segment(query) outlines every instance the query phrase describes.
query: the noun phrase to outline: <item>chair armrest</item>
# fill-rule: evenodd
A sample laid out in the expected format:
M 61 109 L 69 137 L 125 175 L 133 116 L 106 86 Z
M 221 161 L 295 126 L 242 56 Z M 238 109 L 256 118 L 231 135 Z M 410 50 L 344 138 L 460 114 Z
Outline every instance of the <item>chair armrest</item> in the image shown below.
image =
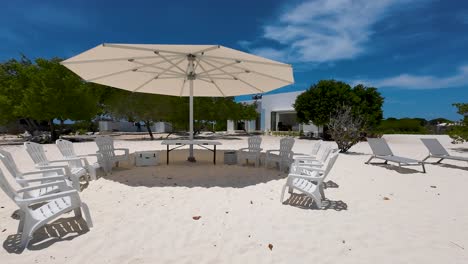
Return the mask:
M 30 186 L 22 188 L 17 190 L 17 193 L 20 193 L 34 190 L 48 187 L 55 186 L 59 186 L 66 184 L 64 181 L 54 181 L 56 182 L 51 182 L 45 183 L 38 185 Z
M 61 175 L 62 176 L 51 176 L 35 178 L 25 179 L 16 179 L 17 182 L 20 183 L 39 182 L 50 181 L 56 180 L 54 181 L 63 181 L 66 179 L 65 176 Z
M 312 181 L 318 181 L 322 179 L 324 177 L 320 176 L 312 176 L 297 174 L 289 174 L 288 176 L 288 180 L 289 178 L 291 179 L 298 178 L 307 180 Z
M 303 155 L 299 155 L 297 156 L 293 156 L 293 159 L 296 160 L 314 161 L 317 161 L 317 158 L 314 156 Z
M 125 155 L 129 155 L 129 149 L 127 148 L 115 148 L 114 151 L 124 151 Z
M 16 198 L 17 202 L 24 204 L 31 204 L 35 203 L 44 202 L 55 199 L 65 197 L 74 195 L 75 196 L 79 197 L 78 192 L 75 190 L 69 190 L 65 191 L 51 194 L 44 195 L 39 197 L 31 198 L 24 199 Z
M 95 153 L 97 154 L 90 154 L 78 155 L 76 156 L 81 158 L 93 156 L 97 157 L 103 155 L 99 153 Z
M 53 168 L 49 169 L 45 169 L 36 171 L 34 171 L 23 173 L 23 176 L 34 175 L 38 174 L 42 174 L 50 172 L 55 172 L 59 175 L 64 175 L 65 172 L 64 172 L 63 168 Z
M 275 150 L 267 150 L 266 152 L 267 154 L 273 152 L 278 152 L 281 150 L 277 149 L 273 149 Z
M 315 172 L 319 173 L 323 173 L 325 170 L 320 167 L 306 166 L 295 166 L 296 169 L 306 170 L 312 173 Z
M 36 165 L 37 168 L 41 170 L 43 169 L 47 170 L 48 169 L 58 169 L 56 168 L 63 169 L 65 171 L 65 175 L 71 175 L 71 171 L 68 165 Z

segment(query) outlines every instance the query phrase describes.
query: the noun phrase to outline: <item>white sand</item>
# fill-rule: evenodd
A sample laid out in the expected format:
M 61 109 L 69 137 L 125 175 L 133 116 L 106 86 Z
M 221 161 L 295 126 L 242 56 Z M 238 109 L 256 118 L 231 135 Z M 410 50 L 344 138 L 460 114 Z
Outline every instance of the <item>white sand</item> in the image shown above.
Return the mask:
M 285 175 L 271 169 L 222 165 L 222 156 L 217 157 L 219 164 L 213 167 L 208 160 L 192 166 L 178 163 L 168 166 L 137 168 L 121 167 L 110 176 L 94 181 L 80 195 L 90 208 L 95 226 L 88 232 L 75 233 L 84 227 L 83 221 L 68 214 L 37 233 L 31 246 L 20 254 L 11 253 L 16 249 L 8 244 L 15 239 L 18 222 L 9 216 L 18 208 L 2 191 L 0 195 L 0 240 L 3 244 L 0 254 L 0 263 L 247 263 L 468 263 L 468 163 L 449 161 L 444 165 L 427 165 L 426 175 L 410 169 L 400 170 L 363 164 L 369 157 L 370 149 L 367 143 L 361 143 L 351 149 L 352 154 L 340 156 L 330 176 L 325 193 L 329 201 L 325 210 L 317 210 L 312 207 L 302 206 L 295 195 L 294 206 L 280 204 L 279 198 Z M 417 136 L 395 135 L 386 137 L 395 154 L 420 159 L 428 153 Z M 158 141 L 116 141 L 117 147 L 128 147 L 132 151 L 140 150 L 165 149 Z M 33 168 L 33 164 L 21 146 L 9 146 L 21 168 L 26 171 Z M 449 137 L 438 137 L 453 154 L 468 157 L 468 144 L 451 145 Z M 246 145 L 246 138 L 236 140 L 222 140 L 222 149 L 237 149 Z M 76 144 L 78 154 L 91 153 L 97 150 L 93 142 Z M 293 151 L 306 153 L 314 142 L 306 140 L 297 140 Z M 278 137 L 264 137 L 263 149 L 278 148 Z M 46 145 L 47 155 L 51 158 L 61 157 L 54 145 Z M 201 216 L 200 220 L 193 220 L 192 216 Z M 273 250 L 268 249 L 268 244 L 273 244 Z

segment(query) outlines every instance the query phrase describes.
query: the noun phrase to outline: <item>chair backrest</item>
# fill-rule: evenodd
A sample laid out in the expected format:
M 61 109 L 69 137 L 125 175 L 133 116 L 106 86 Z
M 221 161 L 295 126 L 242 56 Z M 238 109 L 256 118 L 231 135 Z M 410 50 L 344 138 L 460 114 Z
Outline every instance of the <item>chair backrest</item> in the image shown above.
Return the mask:
M 374 154 L 374 155 L 381 156 L 393 156 L 393 153 L 387 143 L 385 139 L 381 138 L 367 138 L 368 143 L 372 150 Z
M 56 145 L 61 153 L 65 158 L 70 158 L 75 157 L 77 156 L 74 150 L 73 143 L 67 140 L 62 139 L 58 139 L 57 141 L 56 139 Z
M 17 194 L 15 190 L 8 181 L 3 173 L 1 169 L 0 170 L 0 187 L 10 199 L 12 199 L 16 204 L 15 197 Z
M 280 147 L 279 156 L 283 158 L 289 158 L 295 141 L 294 138 L 290 137 L 285 137 L 280 140 Z
M 420 139 L 432 155 L 441 156 L 448 156 L 450 155 L 447 151 L 441 144 L 437 139 L 433 138 L 422 138 Z
M 0 150 L 0 159 L 6 168 L 10 173 L 12 176 L 17 177 L 22 175 L 22 174 L 18 168 L 12 156 L 8 151 L 1 149 Z
M 317 142 L 312 146 L 311 153 L 312 157 L 313 156 L 317 155 L 319 151 L 322 146 L 322 140 L 321 140 Z
M 45 165 L 49 164 L 49 162 L 46 156 L 42 145 L 32 142 L 25 142 L 24 145 L 26 149 L 26 150 L 36 165 Z
M 328 158 L 327 164 L 325 166 L 324 175 L 324 179 L 327 176 L 333 167 L 339 155 L 338 152 L 334 152 L 330 158 L 329 160 Z
M 330 155 L 332 151 L 332 148 L 330 146 L 326 146 L 322 149 L 324 149 L 321 156 L 320 157 L 319 161 L 323 163 L 325 163 Z
M 253 136 L 248 138 L 248 149 L 251 150 L 256 150 L 260 149 L 261 144 L 262 140 L 263 139 L 259 136 Z
M 108 136 L 97 136 L 95 140 L 96 145 L 97 144 L 99 151 L 100 154 L 107 157 L 115 157 L 114 147 L 114 143 L 112 137 Z

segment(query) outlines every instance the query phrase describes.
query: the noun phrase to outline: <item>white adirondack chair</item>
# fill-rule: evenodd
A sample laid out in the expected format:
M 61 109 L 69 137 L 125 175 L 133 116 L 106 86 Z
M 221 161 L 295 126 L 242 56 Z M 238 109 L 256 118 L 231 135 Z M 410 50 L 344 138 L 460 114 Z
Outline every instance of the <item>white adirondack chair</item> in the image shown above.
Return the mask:
M 83 211 L 85 220 L 89 228 L 93 227 L 89 210 L 86 204 L 80 201 L 79 193 L 76 190 L 72 189 L 63 181 L 55 181 L 33 186 L 31 186 L 15 190 L 8 181 L 0 169 L 0 188 L 16 203 L 19 208 L 20 222 L 18 228 L 18 233 L 21 233 L 21 237 L 20 246 L 25 249 L 32 238 L 35 231 L 49 222 L 57 218 L 61 215 L 73 210 L 76 216 L 81 217 Z M 38 197 L 29 197 L 24 194 L 29 193 L 35 190 L 50 188 L 50 187 L 57 188 L 57 192 L 42 195 Z
M 257 168 L 260 163 L 260 157 L 262 149 L 263 148 L 260 148 L 262 140 L 263 139 L 259 136 L 253 136 L 248 138 L 248 147 L 246 148 L 242 148 L 238 150 L 238 163 L 241 164 L 244 160 L 248 163 L 249 160 L 253 159 L 255 161 L 255 165 Z
M 117 167 L 120 161 L 129 161 L 130 158 L 129 153 L 129 149 L 125 148 L 114 148 L 114 142 L 112 137 L 108 136 L 96 136 L 95 142 L 98 147 L 98 154 L 102 155 L 102 162 L 101 166 L 106 173 L 110 173 L 115 163 Z M 123 154 L 118 155 L 115 151 L 123 151 Z
M 315 143 L 314 144 L 311 149 L 310 155 L 306 155 L 314 158 L 317 158 L 317 156 L 319 152 L 324 146 L 323 142 L 324 141 L 320 140 Z
M 96 174 L 97 175 L 96 171 L 100 168 L 101 168 L 100 163 L 102 163 L 102 155 L 100 154 L 92 154 L 80 155 L 76 155 L 76 153 L 73 146 L 73 143 L 67 140 L 61 139 L 56 140 L 56 142 L 57 146 L 64 158 L 68 159 L 73 158 L 81 158 L 84 163 L 86 169 L 92 180 L 96 180 L 97 178 Z M 96 157 L 97 161 L 95 162 L 90 162 L 87 158 L 89 157 Z
M 284 167 L 289 167 L 292 162 L 292 158 L 294 154 L 292 151 L 292 148 L 294 144 L 294 139 L 291 137 L 285 137 L 287 138 L 282 138 L 280 141 L 280 149 L 274 150 L 270 150 L 266 151 L 265 163 L 265 167 L 269 167 L 268 166 L 270 162 L 274 162 L 279 165 L 279 167 L 280 171 L 284 171 Z
M 25 142 L 24 145 L 28 153 L 32 159 L 35 164 L 36 168 L 41 170 L 48 169 L 61 168 L 65 170 L 67 175 L 73 186 L 76 190 L 80 191 L 80 178 L 84 178 L 88 182 L 87 172 L 80 158 L 72 158 L 60 160 L 48 160 L 47 156 L 46 156 L 42 145 L 32 142 Z M 59 165 L 53 165 L 57 163 Z
M 319 171 L 312 167 L 306 167 L 308 168 L 292 166 L 291 171 L 288 176 L 286 183 L 283 187 L 281 194 L 281 202 L 283 202 L 285 192 L 286 188 L 289 188 L 289 193 L 293 194 L 293 190 L 297 190 L 305 194 L 313 199 L 319 209 L 322 207 L 323 189 L 323 182 L 330 172 L 338 156 L 338 153 L 334 153 L 327 161 L 325 165 L 325 170 Z
M 42 184 L 47 183 L 53 181 L 63 181 L 67 184 L 69 189 L 73 189 L 72 184 L 68 179 L 65 173 L 64 169 L 58 168 L 52 169 L 48 169 L 26 172 L 21 172 L 18 168 L 11 154 L 4 150 L 0 149 L 0 159 L 6 168 L 20 186 L 24 188 L 32 186 L 30 183 L 36 183 Z M 23 196 L 25 198 L 30 198 L 39 197 L 48 194 L 57 192 L 59 190 L 57 186 L 49 186 L 51 187 L 39 188 L 25 192 Z

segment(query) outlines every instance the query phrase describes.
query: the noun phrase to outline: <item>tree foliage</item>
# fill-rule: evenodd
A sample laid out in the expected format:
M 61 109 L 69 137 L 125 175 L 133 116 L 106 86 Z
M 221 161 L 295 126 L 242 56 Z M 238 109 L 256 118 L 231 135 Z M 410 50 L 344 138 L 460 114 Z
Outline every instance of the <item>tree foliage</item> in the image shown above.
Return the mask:
M 452 105 L 456 107 L 457 107 L 457 113 L 458 113 L 463 116 L 463 118 L 460 125 L 452 127 L 449 132 L 450 137 L 455 141 L 453 142 L 461 142 L 468 141 L 468 103 L 456 103 Z
M 365 122 L 368 130 L 374 128 L 379 124 L 383 117 L 382 107 L 384 99 L 375 87 L 367 87 L 363 85 L 358 85 L 353 88 L 344 82 L 332 80 L 322 80 L 312 86 L 307 90 L 298 96 L 293 106 L 296 111 L 299 122 L 307 123 L 311 122 L 320 126 L 326 125 L 330 120 L 331 115 L 344 105 L 351 106 L 351 112 L 355 115 L 359 114 Z

